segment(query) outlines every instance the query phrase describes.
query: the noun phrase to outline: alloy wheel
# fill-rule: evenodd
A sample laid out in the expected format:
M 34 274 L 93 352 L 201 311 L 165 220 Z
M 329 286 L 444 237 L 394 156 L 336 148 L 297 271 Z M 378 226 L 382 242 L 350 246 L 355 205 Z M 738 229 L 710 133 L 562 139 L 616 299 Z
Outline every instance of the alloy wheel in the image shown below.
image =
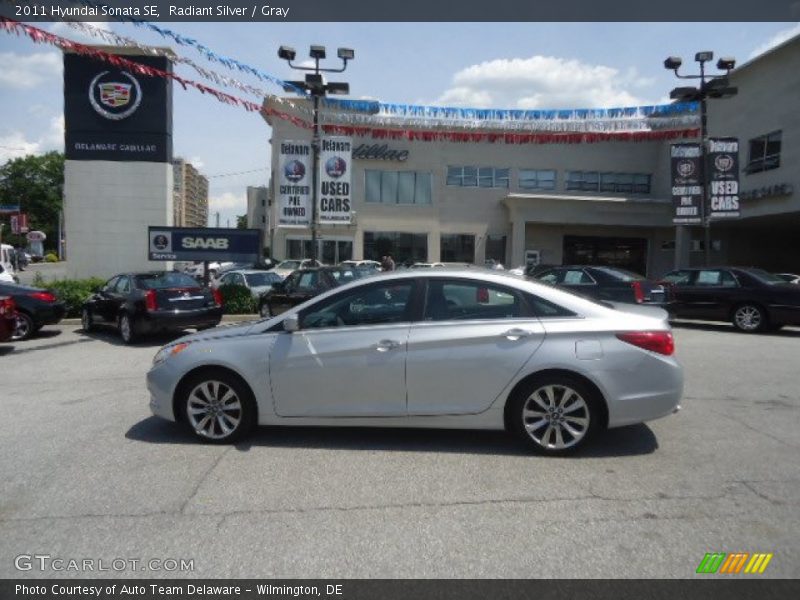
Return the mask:
M 522 416 L 524 428 L 530 438 L 544 450 L 563 450 L 576 445 L 584 438 L 589 430 L 591 417 L 588 405 L 582 396 L 575 390 L 567 385 L 552 384 L 537 388 L 527 399 L 523 405 Z
M 120 334 L 122 338 L 125 343 L 131 343 L 133 336 L 131 319 L 126 315 L 121 315 L 119 322 L 119 328 Z
M 268 303 L 264 303 L 260 308 L 260 313 L 261 317 L 265 317 L 264 318 L 272 316 L 271 313 Z
M 81 315 L 81 322 L 83 331 L 87 332 L 91 330 L 93 325 L 93 318 L 88 308 L 84 308 Z
M 17 312 L 15 327 L 12 337 L 12 341 L 19 341 L 27 339 L 32 335 L 35 328 L 32 319 L 26 314 L 21 312 Z
M 757 306 L 749 305 L 743 305 L 736 309 L 734 316 L 734 325 L 741 330 L 749 332 L 756 331 L 761 328 L 764 320 L 762 312 Z
M 187 399 L 186 412 L 190 425 L 199 436 L 215 440 L 221 440 L 229 437 L 236 432 L 242 420 L 242 402 L 234 389 L 225 383 L 214 380 L 209 380 L 201 383 L 192 390 Z

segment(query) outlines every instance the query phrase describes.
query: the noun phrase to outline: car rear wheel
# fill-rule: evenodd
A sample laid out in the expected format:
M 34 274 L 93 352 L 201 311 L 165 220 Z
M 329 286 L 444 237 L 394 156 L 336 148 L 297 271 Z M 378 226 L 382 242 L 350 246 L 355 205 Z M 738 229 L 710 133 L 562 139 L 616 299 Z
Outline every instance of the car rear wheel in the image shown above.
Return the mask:
M 251 431 L 256 422 L 256 413 L 255 402 L 249 388 L 238 378 L 222 370 L 211 370 L 194 377 L 182 387 L 184 395 L 181 401 L 186 423 L 197 438 L 205 442 L 218 443 L 230 443 L 240 440 Z
M 549 455 L 560 455 L 572 452 L 584 445 L 597 429 L 600 422 L 600 399 L 595 391 L 578 379 L 563 375 L 555 375 L 535 379 L 528 382 L 516 391 L 512 400 L 509 425 L 521 440 L 537 452 Z
M 761 331 L 767 327 L 768 321 L 766 313 L 760 306 L 753 304 L 741 304 L 734 311 L 732 319 L 732 324 L 740 331 L 750 333 Z
M 125 313 L 119 316 L 118 326 L 119 332 L 122 339 L 125 344 L 131 344 L 136 340 L 135 325 L 134 321 L 129 315 Z
M 94 326 L 93 316 L 89 308 L 83 307 L 81 314 L 81 320 L 82 330 L 87 333 L 93 330 Z
M 18 310 L 17 312 L 15 329 L 11 339 L 14 341 L 21 341 L 29 339 L 36 332 L 36 326 L 31 316 L 24 312 Z

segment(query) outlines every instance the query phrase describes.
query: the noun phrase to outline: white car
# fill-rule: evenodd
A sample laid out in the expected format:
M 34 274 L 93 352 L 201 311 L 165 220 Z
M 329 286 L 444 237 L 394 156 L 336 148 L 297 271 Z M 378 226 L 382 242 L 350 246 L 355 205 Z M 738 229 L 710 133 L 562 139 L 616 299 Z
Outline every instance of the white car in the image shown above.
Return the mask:
M 238 285 L 246 287 L 250 290 L 252 297 L 256 300 L 260 299 L 260 296 L 271 289 L 274 284 L 282 281 L 281 277 L 272 271 L 257 270 L 249 269 L 242 269 L 224 272 L 219 278 L 215 278 L 210 284 L 213 289 L 217 289 L 222 285 Z
M 204 264 L 201 262 L 186 267 L 184 270 L 185 273 L 195 278 L 202 278 L 204 275 Z M 208 268 L 209 278 L 213 278 L 218 270 L 234 263 L 230 262 L 209 262 Z
M 296 270 L 302 268 L 316 267 L 323 266 L 320 262 L 313 259 L 296 260 L 292 259 L 288 260 L 285 260 L 277 264 L 272 270 L 272 272 L 276 273 L 283 279 Z
M 371 260 L 348 260 L 340 262 L 339 267 L 353 268 L 368 269 L 373 269 L 379 271 L 382 269 L 380 262 Z
M 2 264 L 0 264 L 0 282 L 9 283 L 17 283 L 17 282 L 13 274 L 8 270 L 4 268 Z
M 551 286 L 481 269 L 457 271 L 430 269 L 373 276 L 332 289 L 273 318 L 185 337 L 160 348 L 146 377 L 154 415 L 184 424 L 199 440 L 228 444 L 244 437 L 256 425 L 418 427 L 472 429 L 507 429 L 539 453 L 562 454 L 584 445 L 599 430 L 633 424 L 669 415 L 678 409 L 683 387 L 683 369 L 674 356 L 674 343 L 666 312 L 656 307 L 601 304 Z

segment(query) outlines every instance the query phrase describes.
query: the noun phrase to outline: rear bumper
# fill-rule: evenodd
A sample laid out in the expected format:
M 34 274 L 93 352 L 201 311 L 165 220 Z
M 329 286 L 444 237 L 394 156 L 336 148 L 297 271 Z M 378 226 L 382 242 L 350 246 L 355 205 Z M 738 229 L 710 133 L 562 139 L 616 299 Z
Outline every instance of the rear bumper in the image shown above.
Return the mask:
M 145 333 L 166 330 L 216 326 L 222 319 L 222 307 L 182 311 L 165 311 L 147 312 L 138 317 L 137 326 L 140 333 Z
M 65 314 L 65 302 L 58 302 L 44 306 L 37 309 L 34 317 L 38 325 L 49 325 L 56 324 L 62 320 Z
M 769 306 L 769 317 L 771 322 L 775 324 L 786 325 L 800 325 L 800 306 L 776 305 Z

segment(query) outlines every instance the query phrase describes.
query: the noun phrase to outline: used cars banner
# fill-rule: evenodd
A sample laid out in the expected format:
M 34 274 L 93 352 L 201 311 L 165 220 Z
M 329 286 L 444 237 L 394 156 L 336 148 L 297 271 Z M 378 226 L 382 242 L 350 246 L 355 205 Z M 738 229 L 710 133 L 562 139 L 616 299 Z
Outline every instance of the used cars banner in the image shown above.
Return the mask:
M 691 144 L 672 144 L 671 149 L 671 186 L 674 210 L 673 223 L 677 225 L 702 224 L 701 200 L 702 196 L 701 163 L 701 148 L 699 144 L 693 143 Z
M 311 223 L 311 196 L 312 186 L 311 177 L 312 169 L 311 165 L 312 153 L 311 144 L 307 141 L 284 141 L 279 145 L 278 216 L 278 226 L 283 227 L 309 227 Z
M 349 137 L 326 137 L 321 140 L 320 155 L 319 194 L 319 222 L 325 224 L 351 224 L 351 190 L 352 142 Z
M 257 229 L 205 228 L 191 228 L 151 226 L 148 230 L 148 261 L 225 261 L 247 263 L 254 263 L 260 258 L 261 238 L 261 231 Z
M 711 218 L 736 218 L 740 216 L 739 203 L 739 163 L 738 159 L 739 143 L 737 138 L 710 138 L 707 157 L 708 161 L 710 187 L 709 191 L 710 207 L 709 212 Z

